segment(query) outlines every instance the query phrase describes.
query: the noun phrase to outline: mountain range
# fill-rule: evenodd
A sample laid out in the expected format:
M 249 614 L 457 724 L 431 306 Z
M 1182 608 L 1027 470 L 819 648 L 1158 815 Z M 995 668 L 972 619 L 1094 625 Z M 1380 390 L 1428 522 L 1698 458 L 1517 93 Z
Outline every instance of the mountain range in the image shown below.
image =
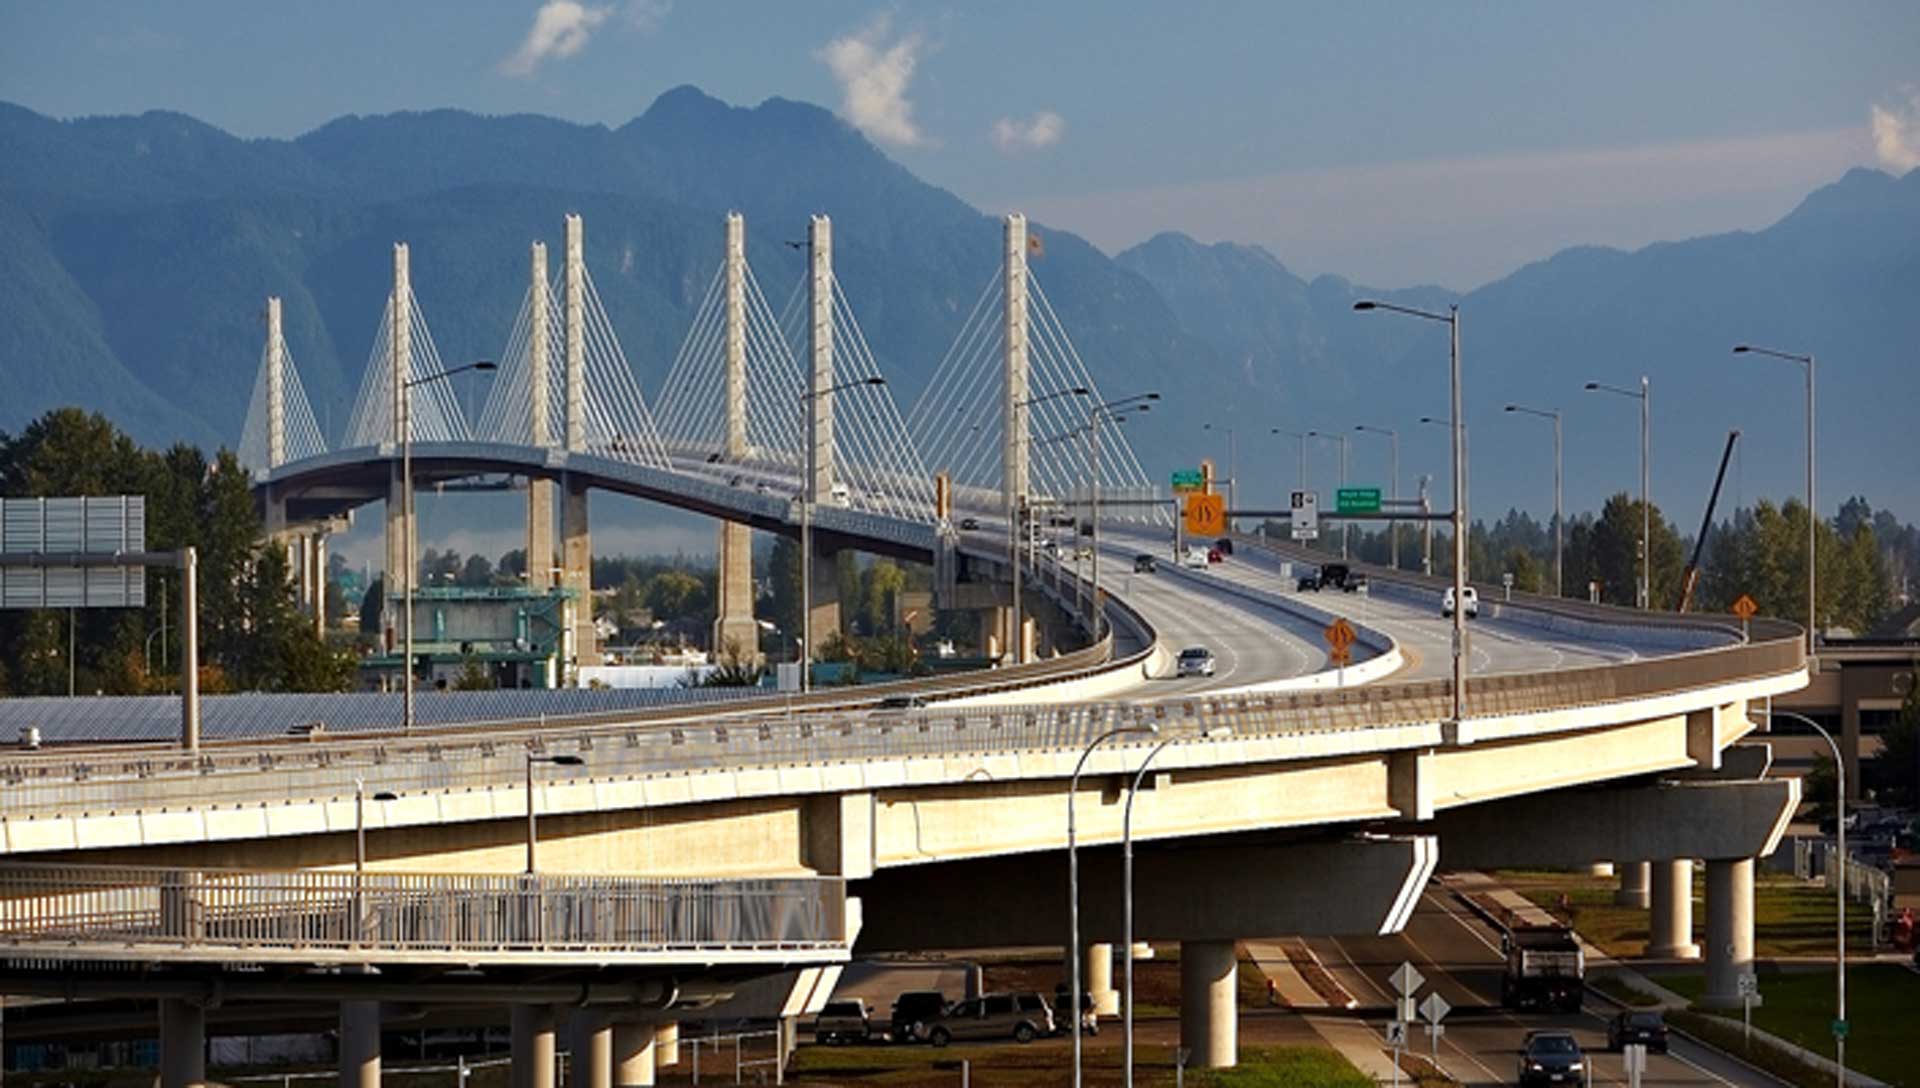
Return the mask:
M 563 212 L 585 215 L 588 262 L 643 390 L 657 392 L 720 256 L 720 215 L 736 208 L 748 216 L 749 258 L 776 308 L 800 276 L 801 256 L 786 245 L 816 212 L 835 218 L 836 271 L 904 410 L 920 392 L 998 262 L 999 220 L 914 176 L 825 109 L 780 99 L 741 109 L 682 86 L 619 128 L 445 111 L 342 118 L 292 140 L 244 140 L 174 112 L 60 121 L 0 103 L 0 430 L 14 430 L 49 407 L 73 403 L 105 412 L 142 442 L 237 443 L 258 357 L 262 298 L 282 296 L 290 347 L 323 428 L 337 433 L 349 412 L 387 289 L 390 242 L 411 243 L 414 287 L 444 359 L 494 357 L 503 348 L 523 289 L 528 241 L 556 243 Z M 1444 327 L 1351 308 L 1363 296 L 1436 311 L 1459 304 L 1476 512 L 1550 508 L 1550 444 L 1543 424 L 1501 412 L 1508 400 L 1566 410 L 1568 506 L 1578 509 L 1638 482 L 1636 406 L 1579 389 L 1589 379 L 1627 387 L 1652 376 L 1656 499 L 1683 523 L 1696 518 L 1727 428 L 1745 428 L 1733 501 L 1797 491 L 1803 447 L 1799 374 L 1788 364 L 1728 354 L 1739 340 L 1820 354 L 1822 508 L 1860 492 L 1910 518 L 1920 511 L 1920 461 L 1909 431 L 1920 403 L 1920 176 L 1853 170 L 1766 229 L 1657 244 L 1632 252 L 1587 247 L 1564 251 L 1461 296 L 1438 287 L 1366 288 L 1328 274 L 1305 280 L 1264 249 L 1163 234 L 1110 258 L 1071 233 L 1036 224 L 1046 246 L 1034 272 L 1106 393 L 1161 389 L 1165 400 L 1129 437 L 1155 477 L 1207 455 L 1240 474 L 1242 505 L 1271 504 L 1294 483 L 1295 444 L 1269 431 L 1318 429 L 1352 436 L 1352 482 L 1385 483 L 1385 441 L 1351 432 L 1360 423 L 1401 430 L 1403 488 L 1422 472 L 1444 479 L 1444 429 L 1415 423 L 1448 408 Z M 1314 486 L 1332 487 L 1336 448 L 1320 442 L 1310 451 Z

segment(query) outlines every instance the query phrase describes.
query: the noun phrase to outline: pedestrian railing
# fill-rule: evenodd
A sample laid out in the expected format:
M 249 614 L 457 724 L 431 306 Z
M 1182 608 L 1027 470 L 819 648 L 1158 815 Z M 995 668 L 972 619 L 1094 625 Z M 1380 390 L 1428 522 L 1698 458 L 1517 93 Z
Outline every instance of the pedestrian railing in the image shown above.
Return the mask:
M 843 949 L 846 943 L 844 881 L 832 878 L 777 878 L 713 880 L 557 875 L 511 875 L 155 868 L 48 864 L 11 864 L 0 868 L 0 946 L 27 954 L 85 947 L 199 950 L 244 954 L 280 949 L 315 954 L 378 950 L 390 953 L 650 953 Z

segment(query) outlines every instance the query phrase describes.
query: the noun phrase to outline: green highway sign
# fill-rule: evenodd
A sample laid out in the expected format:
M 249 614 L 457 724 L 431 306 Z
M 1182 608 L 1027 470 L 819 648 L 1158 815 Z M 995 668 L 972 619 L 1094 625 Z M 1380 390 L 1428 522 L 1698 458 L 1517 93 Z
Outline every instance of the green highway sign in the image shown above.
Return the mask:
M 1339 488 L 1336 492 L 1336 512 L 1340 514 L 1361 514 L 1378 513 L 1381 509 L 1382 497 L 1381 488 Z
M 1174 492 L 1200 491 L 1204 485 L 1204 477 L 1201 469 L 1176 471 L 1171 474 L 1171 487 Z
M 1849 1025 L 1847 1020 L 1841 1019 L 1836 1019 L 1832 1021 L 1832 1033 L 1838 1039 L 1843 1039 L 1847 1037 L 1849 1030 Z

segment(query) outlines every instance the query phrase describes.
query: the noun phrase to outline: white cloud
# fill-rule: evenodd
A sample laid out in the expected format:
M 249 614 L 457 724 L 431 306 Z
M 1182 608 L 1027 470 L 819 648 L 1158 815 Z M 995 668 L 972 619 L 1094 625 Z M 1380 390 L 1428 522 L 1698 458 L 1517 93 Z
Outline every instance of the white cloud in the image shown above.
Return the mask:
M 891 41 L 891 19 L 883 13 L 860 31 L 834 39 L 814 53 L 829 68 L 843 91 L 843 111 L 850 122 L 876 142 L 898 147 L 920 147 L 929 143 L 912 119 L 913 106 L 906 96 L 925 41 L 921 33 L 910 33 Z
M 1920 167 L 1920 90 L 1909 86 L 1906 90 L 1907 101 L 1887 108 L 1877 104 L 1871 107 L 1871 125 L 1876 155 L 1883 165 L 1903 173 Z
M 624 20 L 631 29 L 643 33 L 651 33 L 660 28 L 672 10 L 672 0 L 630 0 L 624 11 Z
M 1034 114 L 1031 119 L 1023 121 L 1017 118 L 1003 117 L 995 122 L 991 130 L 991 138 L 998 149 L 1004 154 L 1017 154 L 1024 151 L 1043 149 L 1058 143 L 1067 127 L 1064 118 L 1052 111 L 1041 111 Z
M 589 7 L 576 0 L 546 0 L 537 11 L 527 36 L 516 51 L 501 63 L 501 70 L 508 75 L 531 76 L 547 60 L 574 56 L 584 48 L 593 33 L 612 13 L 611 7 Z

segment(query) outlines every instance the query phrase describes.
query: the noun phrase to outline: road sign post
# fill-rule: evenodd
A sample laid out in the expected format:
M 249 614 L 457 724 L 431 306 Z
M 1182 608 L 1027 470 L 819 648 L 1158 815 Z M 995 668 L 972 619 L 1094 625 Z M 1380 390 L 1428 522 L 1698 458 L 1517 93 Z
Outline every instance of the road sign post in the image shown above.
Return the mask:
M 1750 595 L 1744 593 L 1730 605 L 1730 611 L 1740 619 L 1742 626 L 1743 642 L 1750 642 L 1750 620 L 1758 612 L 1758 605 Z
M 1178 470 L 1171 473 L 1170 481 L 1171 489 L 1174 493 L 1179 494 L 1203 491 L 1205 483 L 1205 479 L 1201 469 Z
M 1344 669 L 1351 659 L 1351 648 L 1357 637 L 1356 629 L 1344 618 L 1338 618 L 1323 631 L 1323 635 L 1329 646 L 1329 658 L 1338 668 L 1337 686 L 1344 687 Z M 1404 993 L 1403 997 L 1411 996 Z
M 1317 493 L 1309 490 L 1296 490 L 1291 493 L 1290 511 L 1291 515 L 1291 537 L 1297 541 L 1310 541 L 1318 538 L 1318 505 Z
M 1623 1046 L 1623 1064 L 1629 1088 L 1640 1088 L 1646 1067 L 1647 1047 L 1644 1043 L 1630 1043 Z
M 1451 1004 L 1437 992 L 1432 992 L 1419 1006 L 1420 1013 L 1427 1021 L 1432 1050 L 1432 1061 L 1437 1071 L 1439 1068 L 1437 1054 L 1438 1040 L 1444 1032 L 1441 1022 L 1451 1010 Z

